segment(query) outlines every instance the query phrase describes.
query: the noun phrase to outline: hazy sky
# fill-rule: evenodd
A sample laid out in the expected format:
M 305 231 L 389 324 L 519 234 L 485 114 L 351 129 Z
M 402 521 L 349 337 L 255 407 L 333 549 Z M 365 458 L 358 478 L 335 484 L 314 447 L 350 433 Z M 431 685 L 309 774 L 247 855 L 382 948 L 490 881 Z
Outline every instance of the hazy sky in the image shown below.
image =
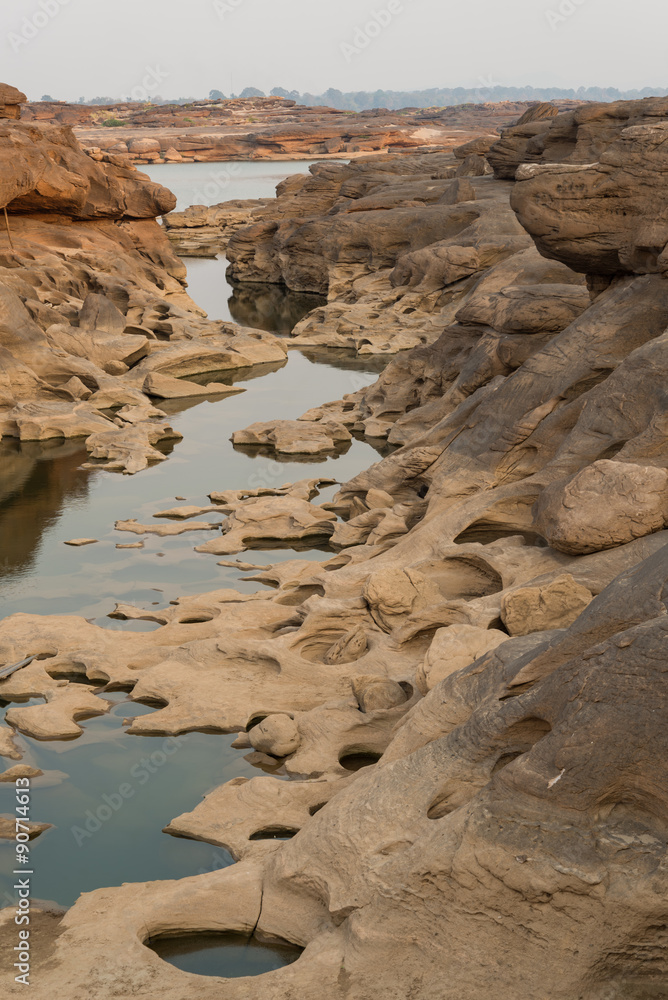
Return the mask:
M 668 4 L 653 0 L 401 0 L 95 0 L 1 0 L 0 81 L 16 85 L 35 100 L 46 93 L 67 100 L 104 95 L 206 96 L 212 88 L 238 93 L 248 85 L 267 91 L 276 86 L 319 93 L 332 86 L 342 90 L 410 89 L 459 86 L 487 88 L 494 85 L 657 87 L 667 85 Z

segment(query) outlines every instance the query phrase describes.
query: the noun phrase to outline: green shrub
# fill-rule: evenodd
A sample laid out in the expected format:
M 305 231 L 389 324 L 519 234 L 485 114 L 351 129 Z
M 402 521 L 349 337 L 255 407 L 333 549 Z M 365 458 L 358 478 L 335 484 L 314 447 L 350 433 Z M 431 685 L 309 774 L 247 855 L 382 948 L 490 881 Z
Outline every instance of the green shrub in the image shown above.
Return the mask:
M 118 119 L 112 117 L 103 121 L 102 124 L 105 127 L 119 127 L 124 125 L 125 123 Z

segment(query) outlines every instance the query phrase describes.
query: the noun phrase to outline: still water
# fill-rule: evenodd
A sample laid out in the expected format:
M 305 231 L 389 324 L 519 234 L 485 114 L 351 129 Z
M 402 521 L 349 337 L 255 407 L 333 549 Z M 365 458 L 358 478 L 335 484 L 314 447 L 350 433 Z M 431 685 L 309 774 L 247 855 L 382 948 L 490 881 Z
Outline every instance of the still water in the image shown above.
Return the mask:
M 280 461 L 232 448 L 231 432 L 259 420 L 297 417 L 309 408 L 373 383 L 385 360 L 352 358 L 343 351 L 290 351 L 287 363 L 279 368 L 236 373 L 234 381 L 247 391 L 216 402 L 181 402 L 169 409 L 173 424 L 184 436 L 163 462 L 134 477 L 79 468 L 87 456 L 81 442 L 0 443 L 0 619 L 16 612 L 81 615 L 108 629 L 152 629 L 153 623 L 116 621 L 107 617 L 117 602 L 163 607 L 179 596 L 227 586 L 251 593 L 258 585 L 240 581 L 238 571 L 217 566 L 217 558 L 192 551 L 211 533 L 161 539 L 148 537 L 144 550 L 117 550 L 114 545 L 136 540 L 134 536 L 114 531 L 114 520 L 134 517 L 143 523 L 182 496 L 190 503 L 205 503 L 211 490 L 279 485 L 302 478 L 324 476 L 344 482 L 379 458 L 368 443 L 354 440 L 340 456 L 308 462 Z M 184 877 L 232 863 L 225 851 L 198 842 L 173 838 L 160 831 L 174 817 L 193 808 L 208 790 L 234 777 L 260 774 L 230 745 L 234 737 L 193 732 L 173 753 L 163 749 L 164 739 L 127 735 L 124 719 L 153 709 L 131 702 L 125 693 L 99 693 L 111 706 L 108 714 L 83 722 L 84 734 L 75 741 L 39 742 L 19 735 L 25 762 L 46 772 L 33 785 L 31 820 L 54 825 L 31 843 L 34 897 L 68 907 L 81 892 L 131 881 Z M 223 260 L 189 261 L 190 293 L 216 319 L 234 315 L 261 318 L 263 323 L 237 320 L 283 333 L 311 307 L 306 300 L 266 286 L 244 287 L 235 297 L 225 278 Z M 306 170 L 306 164 L 242 163 L 151 166 L 150 175 L 176 190 L 181 208 L 192 202 L 213 168 L 238 167 L 225 190 L 205 200 L 211 203 L 232 198 L 270 196 L 277 181 L 289 173 Z M 14 903 L 11 844 L 0 840 L 0 906 Z M 293 550 L 253 551 L 251 561 L 265 564 L 295 557 Z M 0 815 L 13 813 L 14 785 L 0 783 Z M 82 549 L 65 546 L 66 539 L 92 537 L 100 542 Z M 116 810 L 118 787 L 129 784 L 134 793 Z M 212 944 L 201 961 L 218 963 L 220 956 Z M 323 559 L 322 551 L 299 553 L 300 558 Z M 0 757 L 0 771 L 15 763 Z M 153 760 L 152 772 L 141 762 Z
M 201 934 L 159 939 L 150 942 L 149 946 L 162 958 L 182 971 L 202 975 L 235 978 L 258 975 L 277 970 L 295 962 L 301 956 L 302 950 L 286 943 L 265 943 L 236 934 Z

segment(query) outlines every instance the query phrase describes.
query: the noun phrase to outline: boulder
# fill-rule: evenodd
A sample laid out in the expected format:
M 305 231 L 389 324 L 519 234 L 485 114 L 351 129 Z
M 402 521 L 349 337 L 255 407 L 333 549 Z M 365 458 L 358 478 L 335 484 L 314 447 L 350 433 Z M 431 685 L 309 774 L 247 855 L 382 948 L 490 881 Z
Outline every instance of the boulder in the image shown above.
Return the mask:
M 456 159 L 463 160 L 472 155 L 485 156 L 490 147 L 496 143 L 499 138 L 498 134 L 490 134 L 478 136 L 459 146 L 454 147 L 453 152 Z
M 128 149 L 131 154 L 158 153 L 160 152 L 161 146 L 160 141 L 156 139 L 146 138 L 143 137 L 131 139 L 128 144 Z
M 331 647 L 326 653 L 324 657 L 324 662 L 328 664 L 345 663 L 355 662 L 367 652 L 368 646 L 368 640 L 365 630 L 361 627 L 353 631 L 345 634 L 335 643 Z
M 460 323 L 486 325 L 506 334 L 530 334 L 540 332 L 559 333 L 580 316 L 591 303 L 586 287 L 569 284 L 564 285 L 556 284 L 507 286 L 502 291 L 472 296 L 457 314 L 455 319 Z
M 253 424 L 243 430 L 234 432 L 232 439 L 235 446 L 267 446 L 280 454 L 313 455 L 331 452 L 351 441 L 353 437 L 344 425 L 331 421 L 322 421 L 315 423 L 299 420 L 291 421 L 285 420 Z
M 534 509 L 534 526 L 553 548 L 570 555 L 583 555 L 626 544 L 634 539 L 662 530 L 668 522 L 668 471 L 663 468 L 609 460 L 598 460 L 568 479 L 552 484 L 543 491 Z
M 516 123 L 516 126 L 520 126 L 537 121 L 542 121 L 552 119 L 558 115 L 559 110 L 554 104 L 547 102 L 543 102 L 532 106 L 528 108 Z
M 566 628 L 570 626 L 588 606 L 593 598 L 592 593 L 585 587 L 577 582 L 571 574 L 565 573 L 549 583 L 523 587 L 512 591 L 503 598 L 501 616 L 504 624 L 511 636 L 523 636 L 535 632 Z
M 404 704 L 408 698 L 406 692 L 397 681 L 384 677 L 362 676 L 354 679 L 352 683 L 352 689 L 362 712 L 367 713 L 392 709 Z
M 9 119 L 18 120 L 21 116 L 21 109 L 20 105 L 27 102 L 27 96 L 14 87 L 6 84 L 0 83 L 0 119 Z
M 436 632 L 423 662 L 416 670 L 416 683 L 419 690 L 425 695 L 447 677 L 466 667 L 478 658 L 508 640 L 508 634 L 497 629 L 486 629 L 469 625 L 462 624 L 440 629 Z
M 284 758 L 295 752 L 301 744 L 301 739 L 297 725 L 289 715 L 274 714 L 269 716 L 251 729 L 249 733 L 249 740 L 254 749 L 278 758 Z

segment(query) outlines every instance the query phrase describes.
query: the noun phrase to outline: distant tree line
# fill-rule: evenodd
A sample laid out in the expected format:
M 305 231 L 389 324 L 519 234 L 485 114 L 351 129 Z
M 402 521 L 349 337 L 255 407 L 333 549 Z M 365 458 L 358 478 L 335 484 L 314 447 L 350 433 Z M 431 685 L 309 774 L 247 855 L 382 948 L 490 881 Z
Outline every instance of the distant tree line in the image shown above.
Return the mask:
M 388 90 L 345 92 L 332 88 L 319 95 L 289 91 L 279 87 L 272 89 L 271 95 L 292 99 L 306 106 L 325 105 L 347 110 L 358 111 L 380 108 L 395 110 L 410 107 L 422 108 L 441 107 L 473 103 L 480 103 L 536 101 L 540 102 L 564 99 L 610 102 L 618 100 L 632 100 L 654 96 L 668 96 L 668 88 L 649 88 L 623 91 L 613 87 L 581 87 L 577 89 L 492 86 L 480 86 L 476 88 L 437 88 L 415 91 L 392 91 Z
M 487 87 L 482 85 L 475 88 L 436 88 L 412 91 L 396 91 L 386 90 L 346 92 L 331 88 L 321 94 L 302 93 L 278 87 L 271 90 L 270 95 L 293 100 L 299 104 L 310 106 L 322 105 L 356 112 L 378 108 L 397 110 L 404 108 L 431 108 L 476 103 L 549 101 L 567 99 L 607 102 L 619 100 L 633 100 L 655 96 L 668 96 L 668 88 L 649 88 L 625 90 L 609 87 L 581 87 L 577 89 L 558 88 L 510 87 L 499 86 Z M 166 100 L 157 95 L 150 98 L 151 104 L 183 104 L 196 103 L 198 99 L 192 96 Z M 89 100 L 81 97 L 78 103 L 92 105 L 121 103 L 121 97 L 98 96 Z M 247 87 L 239 94 L 230 94 L 232 98 L 261 98 L 268 96 L 258 88 Z M 221 90 L 210 90 L 209 99 L 220 100 L 227 98 Z M 54 100 L 48 95 L 43 95 L 42 100 Z

